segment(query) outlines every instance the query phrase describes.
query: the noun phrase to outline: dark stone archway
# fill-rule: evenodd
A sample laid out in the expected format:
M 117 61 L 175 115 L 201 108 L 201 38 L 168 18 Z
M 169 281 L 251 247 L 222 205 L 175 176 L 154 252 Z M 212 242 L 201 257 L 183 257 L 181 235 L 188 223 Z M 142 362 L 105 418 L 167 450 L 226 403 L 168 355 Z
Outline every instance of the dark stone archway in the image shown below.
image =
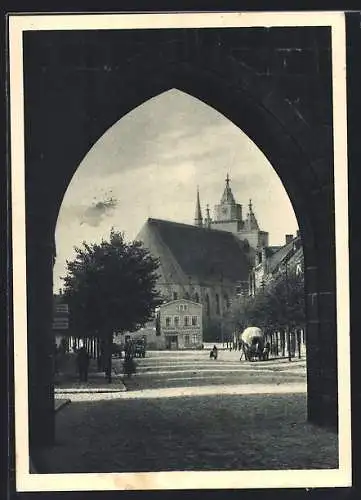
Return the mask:
M 26 155 L 27 258 L 30 436 L 33 445 L 50 443 L 54 432 L 51 369 L 52 270 L 55 254 L 54 235 L 57 218 L 64 194 L 77 167 L 92 145 L 120 118 L 145 101 L 171 88 L 177 88 L 209 104 L 243 130 L 267 156 L 286 188 L 298 219 L 304 247 L 307 305 L 308 419 L 322 425 L 337 425 L 337 386 L 334 221 L 330 33 L 327 28 L 258 29 L 130 31 L 25 33 L 24 40 Z

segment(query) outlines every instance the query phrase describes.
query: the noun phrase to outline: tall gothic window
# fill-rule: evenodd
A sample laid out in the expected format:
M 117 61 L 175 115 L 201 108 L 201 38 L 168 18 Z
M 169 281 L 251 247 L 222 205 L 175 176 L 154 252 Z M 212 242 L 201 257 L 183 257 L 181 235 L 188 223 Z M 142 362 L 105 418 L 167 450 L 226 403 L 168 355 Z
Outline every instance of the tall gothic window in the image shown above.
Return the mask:
M 206 313 L 209 318 L 210 315 L 210 302 L 208 294 L 206 296 Z
M 199 303 L 199 294 L 197 293 L 195 293 L 195 302 Z
M 220 303 L 219 296 L 220 295 L 216 294 L 216 313 L 219 314 L 220 314 Z

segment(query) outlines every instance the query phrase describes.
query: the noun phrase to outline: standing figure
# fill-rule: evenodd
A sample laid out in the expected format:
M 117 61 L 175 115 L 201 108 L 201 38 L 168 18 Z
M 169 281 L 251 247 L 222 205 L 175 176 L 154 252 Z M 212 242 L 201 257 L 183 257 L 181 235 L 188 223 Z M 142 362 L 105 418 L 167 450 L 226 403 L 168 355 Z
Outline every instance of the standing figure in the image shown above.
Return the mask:
M 133 345 L 130 339 L 126 339 L 124 351 L 125 351 L 125 357 L 123 365 L 123 369 L 125 376 L 126 374 L 129 378 L 136 370 L 136 368 L 134 360 L 134 350 Z
M 90 361 L 89 355 L 87 351 L 84 346 L 78 350 L 77 354 L 77 358 L 76 358 L 80 382 L 85 381 L 83 382 L 87 382 L 88 378 L 89 361 Z
M 215 344 L 213 347 L 213 348 L 210 353 L 210 358 L 216 360 L 218 356 L 218 350 Z
M 269 359 L 270 349 L 270 342 L 268 342 L 264 345 L 266 346 L 263 348 L 262 358 L 264 361 Z

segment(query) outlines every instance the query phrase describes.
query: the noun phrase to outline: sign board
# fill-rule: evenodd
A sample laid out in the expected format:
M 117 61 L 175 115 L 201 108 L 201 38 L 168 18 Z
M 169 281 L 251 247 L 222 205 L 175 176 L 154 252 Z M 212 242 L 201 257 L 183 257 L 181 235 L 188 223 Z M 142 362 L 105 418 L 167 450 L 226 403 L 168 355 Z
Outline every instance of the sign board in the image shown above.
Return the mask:
M 69 312 L 68 304 L 57 304 L 55 307 L 55 313 L 60 313 L 68 314 Z
M 69 329 L 69 325 L 68 318 L 64 317 L 55 317 L 53 322 L 52 329 L 55 330 L 67 330 Z

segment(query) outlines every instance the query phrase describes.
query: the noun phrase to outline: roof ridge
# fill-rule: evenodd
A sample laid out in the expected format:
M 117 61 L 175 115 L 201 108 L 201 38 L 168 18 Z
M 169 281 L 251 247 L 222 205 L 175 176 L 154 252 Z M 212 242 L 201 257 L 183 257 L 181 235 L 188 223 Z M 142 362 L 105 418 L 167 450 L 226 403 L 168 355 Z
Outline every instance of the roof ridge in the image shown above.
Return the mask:
M 159 222 L 169 224 L 191 228 L 195 229 L 193 230 L 198 230 L 217 233 L 225 233 L 234 236 L 233 232 L 222 229 L 216 229 L 205 227 L 201 227 L 195 226 L 192 224 L 183 223 L 175 221 L 171 221 L 164 219 L 147 218 L 147 222 Z

